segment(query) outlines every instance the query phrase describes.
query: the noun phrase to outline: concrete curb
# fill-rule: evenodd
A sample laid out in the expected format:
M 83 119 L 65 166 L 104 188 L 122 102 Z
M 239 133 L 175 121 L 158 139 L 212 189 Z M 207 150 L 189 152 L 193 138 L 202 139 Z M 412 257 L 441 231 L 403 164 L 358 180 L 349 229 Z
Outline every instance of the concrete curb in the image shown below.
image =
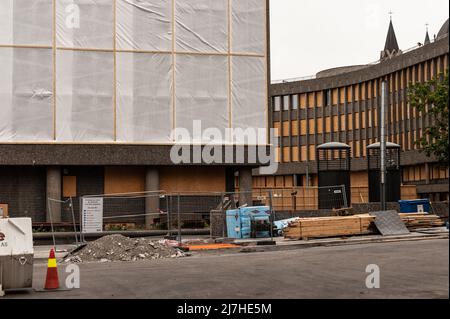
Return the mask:
M 275 245 L 262 245 L 264 246 L 257 245 L 257 241 L 245 243 L 246 245 L 238 248 L 234 248 L 218 251 L 219 250 L 209 251 L 193 252 L 196 255 L 221 252 L 226 253 L 248 253 L 265 252 L 282 251 L 311 248 L 320 247 L 325 247 L 342 246 L 381 243 L 401 242 L 408 241 L 415 241 L 449 239 L 449 232 L 441 232 L 443 233 L 430 234 L 414 235 L 394 236 L 370 238 L 359 238 L 339 239 L 335 239 L 316 241 L 313 240 L 309 241 L 290 241 Z M 35 262 L 47 261 L 47 255 L 45 258 L 39 257 L 34 258 Z M 59 260 L 63 259 L 70 252 L 66 252 L 56 257 Z
M 340 246 L 355 245 L 375 243 L 401 242 L 406 241 L 438 240 L 439 239 L 449 239 L 449 233 L 445 234 L 440 234 L 413 236 L 399 236 L 378 238 L 354 239 L 322 241 L 320 242 L 308 242 L 300 241 L 297 243 L 293 243 L 270 246 L 264 246 L 250 245 L 239 249 L 238 251 L 242 253 L 267 252 L 272 251 L 281 251 L 288 250 L 303 249 L 317 247 L 325 247 Z

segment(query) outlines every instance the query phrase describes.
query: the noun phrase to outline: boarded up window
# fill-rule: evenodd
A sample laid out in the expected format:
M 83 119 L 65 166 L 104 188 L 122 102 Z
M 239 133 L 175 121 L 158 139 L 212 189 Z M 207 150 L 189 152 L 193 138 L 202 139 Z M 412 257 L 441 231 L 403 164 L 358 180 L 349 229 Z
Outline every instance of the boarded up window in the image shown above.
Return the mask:
M 309 133 L 310 135 L 314 135 L 315 133 L 315 121 L 314 119 L 310 119 L 309 122 Z
M 117 194 L 137 192 L 145 192 L 145 169 L 138 167 L 106 167 L 105 170 L 104 184 L 104 188 L 105 194 Z
M 323 107 L 323 94 L 322 92 L 318 92 L 316 96 L 317 96 L 317 106 L 319 107 Z
M 298 134 L 298 122 L 299 121 L 295 120 L 291 122 L 291 132 L 292 136 L 297 136 Z
M 309 148 L 309 160 L 311 161 L 315 161 L 316 157 L 316 149 L 315 145 L 310 145 Z
M 301 161 L 306 161 L 307 159 L 307 147 L 305 146 L 301 146 Z
M 286 121 L 284 122 L 283 123 L 283 136 L 285 137 L 289 136 L 289 123 L 290 122 Z
M 299 148 L 297 147 L 292 147 L 292 162 L 299 162 Z
M 281 123 L 279 122 L 274 122 L 275 136 L 278 137 L 280 136 L 281 132 L 280 127 L 281 129 Z
M 283 150 L 283 161 L 286 162 L 290 162 L 291 160 L 290 152 L 290 148 L 288 147 L 284 147 Z
M 302 136 L 306 135 L 307 129 L 306 131 L 307 127 L 307 123 L 306 120 L 301 120 L 300 123 L 300 133 Z
M 346 131 L 347 129 L 346 121 L 346 117 L 345 115 L 341 115 L 340 117 L 341 121 L 341 131 Z
M 77 180 L 76 176 L 63 176 L 63 197 L 76 197 L 77 195 Z
M 343 104 L 345 103 L 345 88 L 341 88 L 340 91 L 340 103 Z
M 318 134 L 322 134 L 323 132 L 323 118 L 317 118 L 317 132 Z
M 332 92 L 332 105 L 337 105 L 338 103 L 338 89 L 333 89 Z
M 301 94 L 300 99 L 300 107 L 303 109 L 307 108 L 306 107 L 306 94 Z
M 333 131 L 336 132 L 339 130 L 339 117 L 337 116 L 333 116 Z

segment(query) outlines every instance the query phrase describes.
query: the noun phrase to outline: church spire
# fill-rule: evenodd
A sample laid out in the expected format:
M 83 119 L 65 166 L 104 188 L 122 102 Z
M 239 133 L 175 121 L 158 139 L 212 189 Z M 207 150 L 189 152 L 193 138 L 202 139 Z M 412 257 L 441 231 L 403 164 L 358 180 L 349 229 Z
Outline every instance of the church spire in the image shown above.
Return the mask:
M 430 44 L 431 43 L 428 30 L 428 25 L 429 25 L 427 22 L 426 27 L 426 36 L 424 41 L 424 45 Z
M 390 16 L 390 20 L 389 27 L 386 40 L 384 49 L 381 53 L 381 60 L 384 60 L 389 59 L 400 54 L 401 54 L 401 50 L 399 48 L 394 28 L 392 21 L 392 12 L 389 12 Z

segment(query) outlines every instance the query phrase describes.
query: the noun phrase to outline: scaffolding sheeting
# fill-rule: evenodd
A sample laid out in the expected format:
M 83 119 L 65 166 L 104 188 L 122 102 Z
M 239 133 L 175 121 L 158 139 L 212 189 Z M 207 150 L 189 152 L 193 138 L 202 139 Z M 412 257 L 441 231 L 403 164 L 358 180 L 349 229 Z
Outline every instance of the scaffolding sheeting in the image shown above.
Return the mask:
M 267 83 L 266 0 L 32 0 L 0 0 L 0 113 L 0 142 L 38 142 L 171 143 L 171 131 L 179 126 L 192 132 L 193 120 L 201 120 L 203 129 L 214 127 L 223 132 L 225 128 L 235 127 L 250 128 L 267 128 Z

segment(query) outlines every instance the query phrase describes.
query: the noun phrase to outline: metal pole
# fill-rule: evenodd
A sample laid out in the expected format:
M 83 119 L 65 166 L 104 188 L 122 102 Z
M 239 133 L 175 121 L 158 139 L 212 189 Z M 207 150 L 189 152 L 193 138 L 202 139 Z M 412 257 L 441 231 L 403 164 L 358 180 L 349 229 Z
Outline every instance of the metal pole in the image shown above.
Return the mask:
M 83 198 L 82 195 L 79 199 L 79 211 L 80 233 L 80 241 L 81 243 L 85 243 L 85 240 L 83 230 L 83 210 L 82 212 L 83 206 Z
M 53 224 L 53 219 L 51 207 L 51 200 L 52 199 L 48 198 L 49 214 L 51 226 L 52 236 L 53 240 L 53 244 L 55 252 L 57 251 L 56 244 L 54 229 Z
M 78 239 L 76 227 L 76 223 L 74 214 L 73 205 L 72 197 L 69 198 L 69 203 L 71 211 L 73 223 L 74 229 L 75 238 L 76 242 L 76 245 L 78 245 Z
M 167 220 L 168 229 L 168 233 L 169 239 L 172 235 L 171 228 L 171 222 L 169 206 L 169 200 L 168 195 L 165 195 L 166 203 Z
M 180 207 L 180 194 L 178 194 L 177 212 L 178 214 L 178 237 L 179 243 L 181 246 L 182 241 L 181 236 L 181 224 Z
M 274 221 L 273 214 L 272 197 L 272 190 L 269 190 L 269 197 L 270 215 L 270 230 L 271 240 L 273 243 L 273 225 Z
M 225 202 L 225 197 L 224 193 L 221 194 L 221 198 L 220 215 L 220 223 L 222 230 L 222 236 L 224 239 L 225 235 L 226 219 L 224 208 Z M 212 237 L 212 223 L 209 224 L 211 224 L 210 227 L 211 239 Z
M 384 211 L 386 210 L 386 192 L 385 194 L 386 189 L 385 185 L 386 179 L 386 141 L 385 122 L 386 100 L 386 81 L 382 81 L 381 113 L 381 128 L 380 151 L 380 159 L 381 163 L 380 174 L 381 174 L 380 179 L 380 194 L 381 210 Z

